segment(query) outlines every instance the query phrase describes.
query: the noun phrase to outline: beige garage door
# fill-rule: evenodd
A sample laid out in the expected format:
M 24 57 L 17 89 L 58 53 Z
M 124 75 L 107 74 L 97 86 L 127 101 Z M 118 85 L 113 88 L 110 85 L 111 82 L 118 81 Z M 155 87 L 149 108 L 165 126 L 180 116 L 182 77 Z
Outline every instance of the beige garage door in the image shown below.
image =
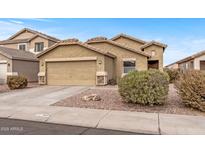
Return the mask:
M 47 84 L 50 85 L 95 85 L 96 67 L 96 61 L 77 61 L 73 62 L 48 62 L 47 65 Z

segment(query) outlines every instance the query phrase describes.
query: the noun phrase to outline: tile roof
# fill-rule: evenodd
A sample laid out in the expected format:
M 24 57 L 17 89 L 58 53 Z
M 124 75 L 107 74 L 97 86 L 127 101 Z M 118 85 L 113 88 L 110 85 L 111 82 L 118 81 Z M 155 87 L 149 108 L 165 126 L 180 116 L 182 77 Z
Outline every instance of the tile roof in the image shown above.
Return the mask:
M 0 41 L 0 45 L 8 44 L 19 43 L 24 43 L 29 42 L 30 39 L 17 39 L 15 40 L 6 40 Z
M 76 39 L 67 39 L 69 40 L 65 40 L 57 43 L 52 46 L 44 51 L 38 54 L 37 57 L 39 57 L 43 55 L 53 49 L 59 46 L 74 45 L 79 45 L 94 51 L 110 57 L 113 58 L 117 57 L 116 56 L 108 52 L 102 50 L 98 48 L 96 48 L 92 46 L 85 43 L 81 42 Z
M 123 48 L 136 53 L 139 54 L 144 55 L 142 56 L 150 57 L 150 55 L 142 51 L 137 50 L 129 47 L 123 44 L 115 42 L 116 41 L 108 40 L 98 40 L 94 41 L 96 40 L 92 41 L 90 38 L 86 43 L 88 44 L 101 42 L 104 43 L 102 42 L 107 43 L 108 43 L 112 44 L 121 48 Z
M 136 41 L 144 44 L 148 42 L 145 41 L 132 36 L 126 34 L 120 33 L 122 34 L 119 34 L 116 36 L 110 39 L 114 41 L 115 40 L 121 37 L 124 37 L 134 41 Z
M 1 54 L 10 59 L 23 60 L 25 60 L 38 61 L 38 60 L 34 54 L 28 51 L 23 51 L 15 49 L 4 47 L 0 46 L 0 54 Z
M 7 39 L 7 40 L 11 40 L 12 39 L 21 33 L 25 31 L 31 32 L 32 33 L 43 37 L 51 40 L 55 42 L 61 41 L 59 39 L 51 36 L 43 33 L 41 32 L 36 31 L 28 28 L 25 28 L 21 30 Z
M 154 41 L 150 41 L 152 42 L 149 42 L 141 46 L 140 48 L 143 49 L 149 46 L 154 44 L 155 45 L 160 46 L 166 48 L 167 46 L 168 45 L 158 42 Z
M 197 53 L 185 58 L 178 61 L 174 63 L 171 64 L 175 64 L 176 63 L 177 64 L 185 62 L 193 59 L 199 57 L 203 55 L 205 55 L 205 50 L 201 51 Z M 170 64 L 166 66 L 172 65 Z

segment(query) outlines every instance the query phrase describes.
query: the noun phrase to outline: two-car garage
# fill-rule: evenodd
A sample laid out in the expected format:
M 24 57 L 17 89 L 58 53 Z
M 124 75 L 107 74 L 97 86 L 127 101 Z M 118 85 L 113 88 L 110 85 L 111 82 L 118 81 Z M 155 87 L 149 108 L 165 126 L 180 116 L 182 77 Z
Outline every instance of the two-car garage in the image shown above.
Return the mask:
M 40 71 L 38 75 L 40 84 L 55 85 L 105 85 L 110 78 L 112 78 L 112 73 L 109 68 L 114 63 L 107 63 L 111 65 L 109 66 L 105 65 L 105 59 L 114 62 L 115 56 L 104 52 L 99 49 L 86 44 L 81 42 L 71 40 L 71 41 L 60 42 L 56 44 L 52 47 L 39 54 L 38 57 L 40 61 Z
M 88 61 L 70 61 L 52 62 L 48 62 L 46 63 L 47 71 L 47 84 L 50 85 L 95 85 L 96 83 L 96 62 L 95 60 L 92 60 Z

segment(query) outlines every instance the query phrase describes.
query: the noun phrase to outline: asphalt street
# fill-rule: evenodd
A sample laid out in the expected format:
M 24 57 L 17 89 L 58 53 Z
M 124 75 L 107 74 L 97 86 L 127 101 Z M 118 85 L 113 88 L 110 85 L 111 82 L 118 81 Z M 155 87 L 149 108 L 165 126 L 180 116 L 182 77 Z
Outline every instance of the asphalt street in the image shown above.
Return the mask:
M 136 133 L 127 132 L 112 130 L 100 129 L 94 128 L 90 128 L 74 126 L 65 125 L 57 124 L 46 123 L 29 121 L 21 120 L 6 119 L 0 118 L 0 135 L 136 135 Z

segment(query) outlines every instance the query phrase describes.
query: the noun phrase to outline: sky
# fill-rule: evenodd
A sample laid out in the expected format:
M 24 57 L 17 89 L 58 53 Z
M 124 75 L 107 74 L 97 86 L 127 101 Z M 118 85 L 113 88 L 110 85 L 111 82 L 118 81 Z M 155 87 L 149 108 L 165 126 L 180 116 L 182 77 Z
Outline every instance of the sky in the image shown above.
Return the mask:
M 178 19 L 172 18 L 82 18 L 40 18 L 0 18 L 0 40 L 6 39 L 10 36 L 23 28 L 30 28 L 47 34 L 56 37 L 60 39 L 77 38 L 82 41 L 85 41 L 90 38 L 98 36 L 102 36 L 110 38 L 120 33 L 124 33 L 138 38 L 147 41 L 155 40 L 164 43 L 168 45 L 165 51 L 164 56 L 164 66 L 203 50 L 205 50 L 205 18 L 203 19 L 197 18 L 193 19 L 189 18 L 184 19 L 176 18 Z

